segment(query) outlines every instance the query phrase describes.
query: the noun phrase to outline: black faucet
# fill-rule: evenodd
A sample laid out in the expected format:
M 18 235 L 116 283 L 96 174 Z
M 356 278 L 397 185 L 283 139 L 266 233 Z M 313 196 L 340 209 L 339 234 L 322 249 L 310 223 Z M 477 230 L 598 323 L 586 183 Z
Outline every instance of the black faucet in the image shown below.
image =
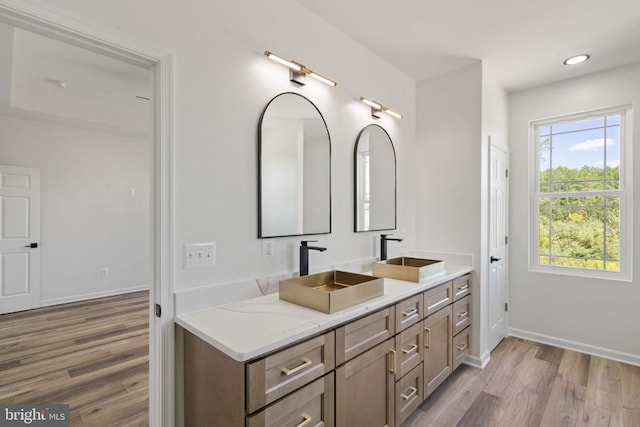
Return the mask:
M 393 241 L 402 242 L 403 240 L 404 239 L 396 238 L 390 238 L 389 239 L 388 234 L 381 234 L 380 239 L 381 237 L 380 244 L 380 260 L 382 261 L 387 259 L 387 241 Z
M 308 275 L 309 269 L 309 250 L 316 250 L 322 252 L 326 251 L 326 248 L 322 247 L 312 246 L 308 246 L 308 243 L 312 242 L 316 242 L 316 240 L 310 240 L 308 241 L 301 241 L 299 261 L 300 266 L 299 269 L 299 275 L 301 276 Z

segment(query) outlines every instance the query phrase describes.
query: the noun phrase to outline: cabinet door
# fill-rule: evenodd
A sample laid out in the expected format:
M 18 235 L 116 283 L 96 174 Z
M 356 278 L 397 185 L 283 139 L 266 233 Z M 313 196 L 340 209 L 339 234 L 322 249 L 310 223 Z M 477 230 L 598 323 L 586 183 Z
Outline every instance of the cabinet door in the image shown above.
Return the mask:
M 425 316 L 428 316 L 438 311 L 453 302 L 453 282 L 449 282 L 438 286 L 424 292 L 424 308 Z
M 470 352 L 470 336 L 471 328 L 467 326 L 467 328 L 454 337 L 453 342 L 453 369 L 456 369 L 466 358 Z
M 468 274 L 453 280 L 454 301 L 456 301 L 470 294 L 471 292 L 471 276 L 472 275 Z
M 395 324 L 394 307 L 392 306 L 378 311 L 374 313 L 338 328 L 335 332 L 335 360 L 337 366 L 366 351 L 389 338 L 394 336 L 395 332 Z
M 395 309 L 395 332 L 397 333 L 417 323 L 422 320 L 424 316 L 423 309 L 423 296 L 419 294 L 404 300 L 396 304 Z
M 396 426 L 400 426 L 405 419 L 409 417 L 414 410 L 423 402 L 423 367 L 421 363 L 396 383 Z
M 453 305 L 453 319 L 454 323 L 453 334 L 455 336 L 464 329 L 471 324 L 471 297 L 470 295 L 457 301 Z
M 396 336 L 396 379 L 399 379 L 422 362 L 423 356 L 423 338 L 422 323 L 413 326 L 407 329 Z
M 395 423 L 395 377 L 393 368 L 395 364 L 393 352 L 394 348 L 394 339 L 392 338 L 365 352 L 336 369 L 336 427 L 394 427 Z
M 428 317 L 424 321 L 424 380 L 425 384 L 424 389 L 424 396 L 425 398 L 433 392 L 438 385 L 441 384 L 452 371 L 452 307 L 449 306 Z
M 334 367 L 334 333 L 330 332 L 308 340 L 277 352 L 260 360 L 247 364 L 246 371 L 247 397 L 247 412 L 252 413 L 266 405 L 271 403 L 315 379 L 331 371 Z
M 334 427 L 334 374 L 331 373 L 288 395 L 274 404 L 251 416 L 247 417 L 247 427 L 299 427 L 306 426 L 311 427 L 315 426 Z

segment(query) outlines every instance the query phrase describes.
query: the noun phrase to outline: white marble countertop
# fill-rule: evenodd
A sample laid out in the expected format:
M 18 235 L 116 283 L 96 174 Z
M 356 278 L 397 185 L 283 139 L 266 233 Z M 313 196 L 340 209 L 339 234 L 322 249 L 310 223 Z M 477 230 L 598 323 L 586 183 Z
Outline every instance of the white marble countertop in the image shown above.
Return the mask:
M 472 267 L 447 265 L 445 273 L 430 277 L 419 283 L 384 278 L 384 295 L 332 314 L 327 314 L 278 299 L 277 293 L 211 307 L 206 309 L 178 315 L 174 322 L 237 361 L 242 362 L 256 358 L 300 340 L 323 332 L 373 311 L 387 306 L 472 271 Z

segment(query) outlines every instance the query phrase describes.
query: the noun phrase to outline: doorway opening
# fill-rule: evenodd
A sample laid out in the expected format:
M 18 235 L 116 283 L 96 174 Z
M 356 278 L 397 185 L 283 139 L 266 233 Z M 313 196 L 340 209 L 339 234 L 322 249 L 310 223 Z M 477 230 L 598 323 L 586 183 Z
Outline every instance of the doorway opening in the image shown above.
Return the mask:
M 111 57 L 145 68 L 153 74 L 153 87 L 150 95 L 153 100 L 153 123 L 150 165 L 151 186 L 150 195 L 150 270 L 148 306 L 146 311 L 149 321 L 149 425 L 171 425 L 173 420 L 173 371 L 174 349 L 172 324 L 173 314 L 173 250 L 171 242 L 173 234 L 172 215 L 172 131 L 173 116 L 172 103 L 173 59 L 171 54 L 121 36 L 110 30 L 56 8 L 5 0 L 0 0 L 0 22 L 9 25 Z

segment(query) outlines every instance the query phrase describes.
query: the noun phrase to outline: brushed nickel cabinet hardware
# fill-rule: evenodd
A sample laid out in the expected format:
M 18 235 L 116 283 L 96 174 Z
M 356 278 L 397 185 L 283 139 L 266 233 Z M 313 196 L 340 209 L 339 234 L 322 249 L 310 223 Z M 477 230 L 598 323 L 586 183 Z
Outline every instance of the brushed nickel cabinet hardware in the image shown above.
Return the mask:
M 391 360 L 389 371 L 391 371 L 389 372 L 395 375 L 396 373 L 396 350 L 392 349 L 390 349 L 391 358 L 392 362 Z
M 456 348 L 458 351 L 462 351 L 466 349 L 467 348 L 467 344 L 465 343 L 466 344 L 462 344 L 456 347 Z
M 411 346 L 406 349 L 404 349 L 401 351 L 405 354 L 409 354 L 414 351 L 418 349 L 418 345 L 416 344 L 412 344 Z
M 305 413 L 301 414 L 304 419 L 302 422 L 295 426 L 298 427 L 302 427 L 306 425 L 312 421 L 312 417 L 309 415 Z
M 286 367 L 281 368 L 282 373 L 286 376 L 289 376 L 296 373 L 313 364 L 312 360 L 308 358 L 303 358 L 302 360 L 302 364 L 296 367 L 291 369 L 285 368 Z
M 457 317 L 464 317 L 468 315 L 468 312 L 467 311 L 463 311 L 459 313 L 457 313 Z
M 408 310 L 402 313 L 402 314 L 404 317 L 408 317 L 418 313 L 418 309 L 416 308 L 412 308 Z
M 425 338 L 426 341 L 425 346 L 426 348 L 430 348 L 430 336 L 431 332 L 430 328 L 426 327 L 424 330 L 428 333 L 427 334 Z
M 406 394 L 401 394 L 401 396 L 404 400 L 408 400 L 412 397 L 417 393 L 417 388 L 413 387 L 409 387 L 410 393 Z

